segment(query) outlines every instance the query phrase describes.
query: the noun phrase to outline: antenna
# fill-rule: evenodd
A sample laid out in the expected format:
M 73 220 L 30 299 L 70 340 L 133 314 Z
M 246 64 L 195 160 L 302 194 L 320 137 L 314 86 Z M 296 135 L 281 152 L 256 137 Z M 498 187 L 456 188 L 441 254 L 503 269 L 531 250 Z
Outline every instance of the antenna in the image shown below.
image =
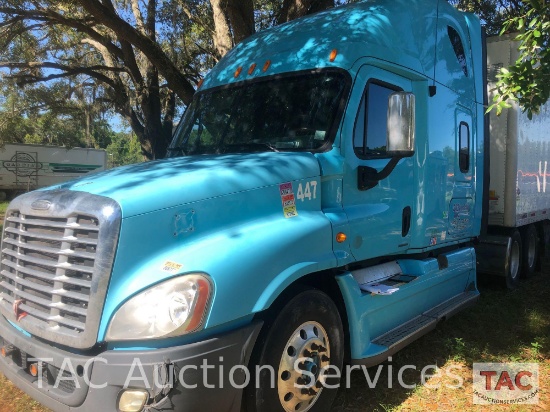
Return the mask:
M 429 88 L 429 96 L 431 97 L 435 96 L 437 91 L 436 84 L 436 75 L 437 53 L 438 34 L 439 12 L 439 8 L 440 0 L 437 0 L 436 15 L 435 41 L 434 50 L 434 55 L 433 78 L 433 83 Z

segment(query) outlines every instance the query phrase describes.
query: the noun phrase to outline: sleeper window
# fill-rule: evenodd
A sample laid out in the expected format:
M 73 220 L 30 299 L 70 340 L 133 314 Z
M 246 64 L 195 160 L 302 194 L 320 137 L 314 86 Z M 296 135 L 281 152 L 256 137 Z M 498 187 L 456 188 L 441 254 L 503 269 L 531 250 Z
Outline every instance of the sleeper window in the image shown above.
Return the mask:
M 448 26 L 448 35 L 452 45 L 454 51 L 458 61 L 465 75 L 468 76 L 468 72 L 466 60 L 466 56 L 463 45 L 462 41 L 458 32 L 452 27 Z
M 459 132 L 459 145 L 460 143 L 459 152 L 459 165 L 461 173 L 465 173 L 469 172 L 470 166 L 470 159 L 469 126 L 465 122 L 461 122 Z

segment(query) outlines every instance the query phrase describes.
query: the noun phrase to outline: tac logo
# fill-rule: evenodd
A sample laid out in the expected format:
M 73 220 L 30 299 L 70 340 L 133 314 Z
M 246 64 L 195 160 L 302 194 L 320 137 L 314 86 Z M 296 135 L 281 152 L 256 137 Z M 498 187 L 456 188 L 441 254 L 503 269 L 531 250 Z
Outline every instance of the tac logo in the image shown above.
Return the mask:
M 534 363 L 474 363 L 473 368 L 473 403 L 482 405 L 497 404 L 537 404 L 539 400 L 539 373 L 538 364 Z

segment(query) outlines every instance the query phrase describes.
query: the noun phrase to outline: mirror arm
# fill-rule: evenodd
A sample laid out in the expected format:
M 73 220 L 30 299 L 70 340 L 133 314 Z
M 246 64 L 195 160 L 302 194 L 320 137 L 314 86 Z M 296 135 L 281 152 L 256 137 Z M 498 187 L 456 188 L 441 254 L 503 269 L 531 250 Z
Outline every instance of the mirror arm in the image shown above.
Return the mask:
M 392 172 L 395 168 L 402 157 L 396 156 L 391 158 L 391 159 L 381 171 L 379 172 L 374 168 L 367 166 L 358 166 L 358 190 L 364 191 L 372 188 L 376 186 L 380 180 L 387 178 Z

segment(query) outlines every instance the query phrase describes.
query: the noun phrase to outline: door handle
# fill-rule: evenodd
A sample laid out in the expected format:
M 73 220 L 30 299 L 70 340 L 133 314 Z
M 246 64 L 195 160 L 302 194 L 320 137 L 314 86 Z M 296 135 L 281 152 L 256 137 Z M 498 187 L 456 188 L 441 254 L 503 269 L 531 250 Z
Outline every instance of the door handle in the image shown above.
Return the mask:
M 410 229 L 411 223 L 411 208 L 410 206 L 406 206 L 403 210 L 402 215 L 402 237 L 404 237 L 408 235 Z

